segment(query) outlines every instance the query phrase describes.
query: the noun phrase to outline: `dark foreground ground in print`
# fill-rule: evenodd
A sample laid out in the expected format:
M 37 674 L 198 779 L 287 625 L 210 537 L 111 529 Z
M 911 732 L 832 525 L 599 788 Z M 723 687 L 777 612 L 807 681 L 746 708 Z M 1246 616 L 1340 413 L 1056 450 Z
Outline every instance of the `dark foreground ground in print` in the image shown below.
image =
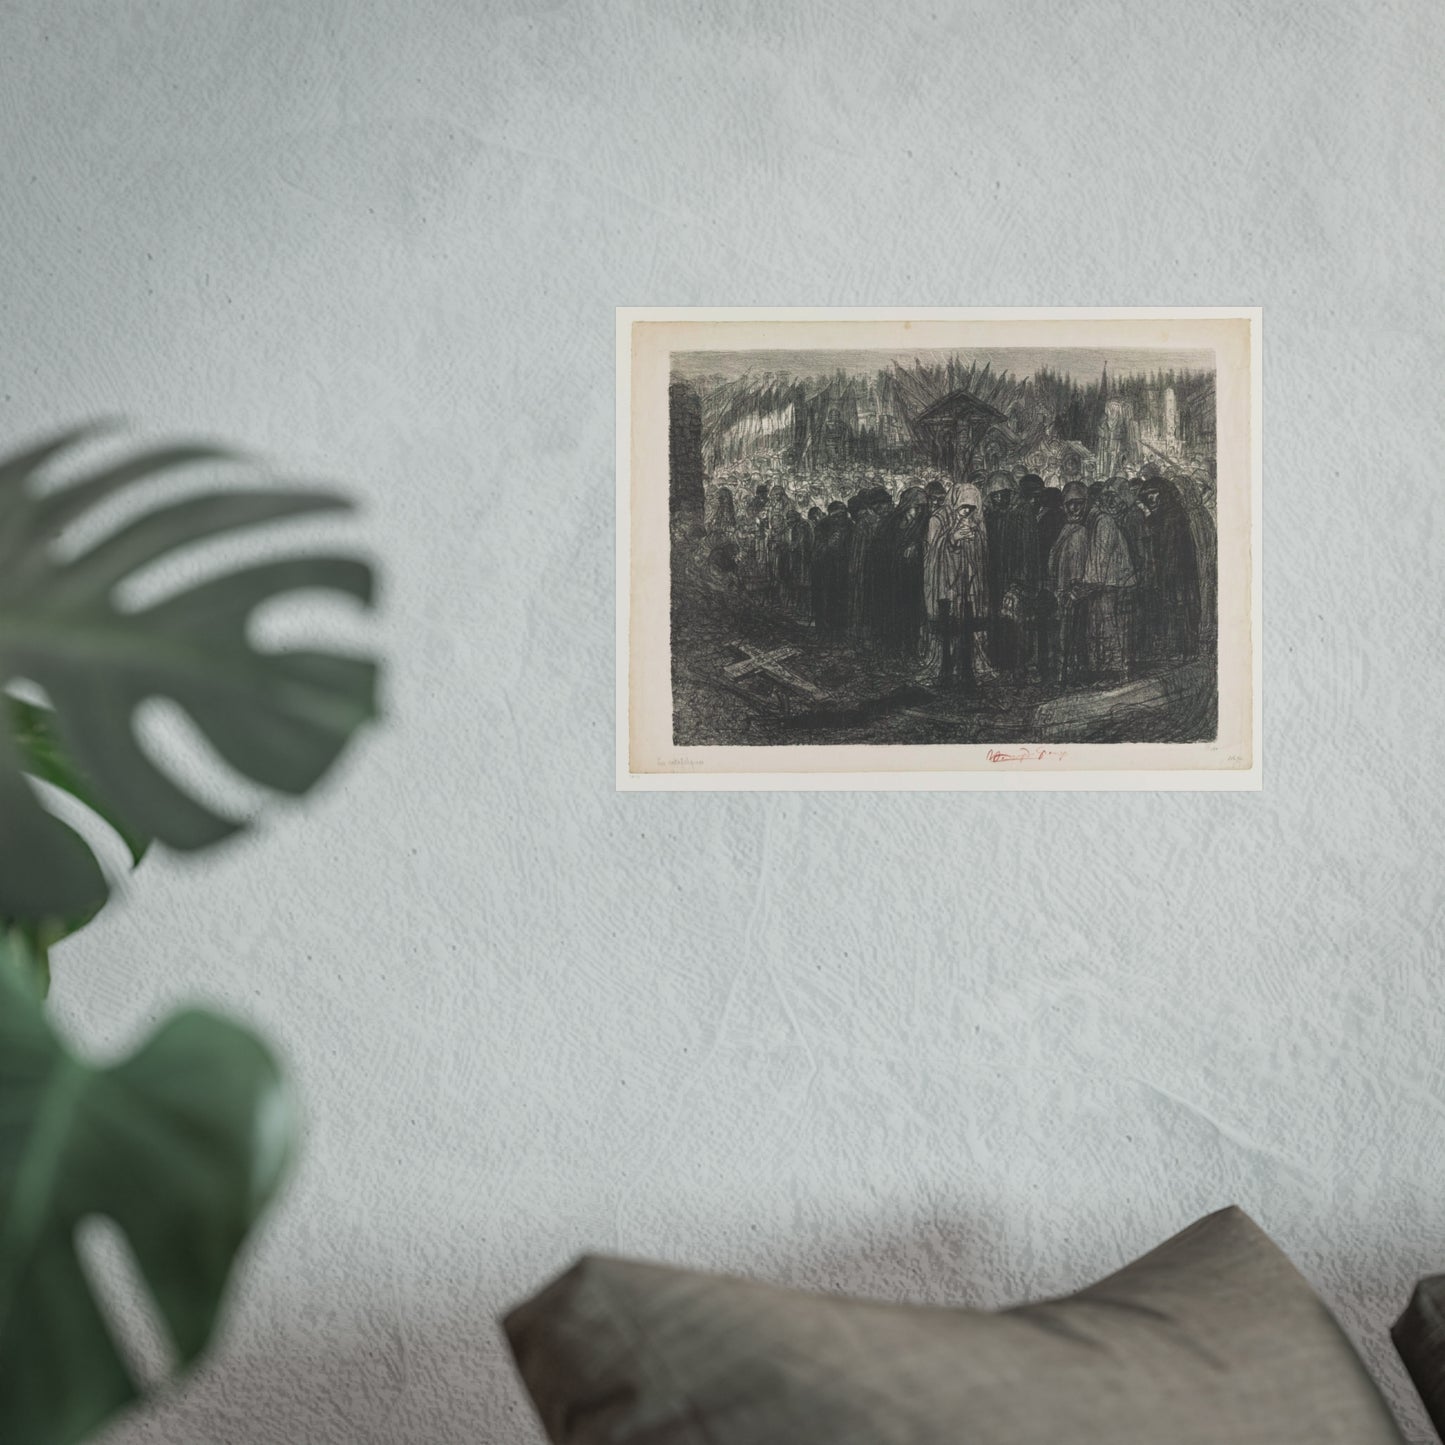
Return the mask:
M 694 595 L 684 584 L 674 599 L 672 628 L 674 713 L 674 741 L 676 745 L 1011 744 L 1072 742 L 1199 741 L 1216 735 L 1215 657 L 1211 650 L 1190 662 L 1145 672 L 1129 681 L 1068 686 L 1032 681 L 1019 685 L 998 677 L 979 677 L 970 689 L 959 677 L 948 687 L 922 667 L 821 640 L 813 627 L 782 605 L 736 593 Z

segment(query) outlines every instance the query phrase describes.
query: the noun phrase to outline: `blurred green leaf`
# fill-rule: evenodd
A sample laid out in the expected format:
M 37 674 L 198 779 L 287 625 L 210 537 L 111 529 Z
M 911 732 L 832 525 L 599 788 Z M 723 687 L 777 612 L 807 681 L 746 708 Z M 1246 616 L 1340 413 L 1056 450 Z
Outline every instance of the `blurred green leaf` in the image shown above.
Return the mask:
M 11 727 L 27 772 L 75 798 L 103 819 L 119 836 L 126 846 L 133 864 L 139 864 L 152 839 L 133 828 L 104 802 L 90 781 L 63 751 L 53 710 L 12 697 L 7 697 Z
M 13 697 L 1 699 L 10 712 L 11 732 L 17 745 L 25 771 L 70 795 L 99 816 L 117 833 L 129 852 L 133 866 L 139 864 L 151 840 L 132 829 L 96 794 L 93 786 L 63 752 L 52 711 Z M 70 917 L 31 918 L 21 929 L 34 951 L 48 992 L 50 947 L 89 923 L 104 903 L 103 898 Z
M 278 1187 L 295 1133 L 294 1111 L 271 1056 L 253 1036 L 224 1018 L 196 1011 L 173 1015 L 133 1056 L 105 1069 L 78 1060 L 53 1033 L 24 980 L 28 972 L 14 931 L 0 936 L 0 1440 L 21 1445 L 72 1445 L 139 1394 L 75 1252 L 75 1228 L 86 1216 L 108 1216 L 122 1229 L 184 1367 L 196 1360 L 211 1336 L 232 1266 L 248 1232 Z
M 48 995 L 50 981 L 48 945 L 39 935 L 39 926 L 32 924 L 0 925 L 0 971 L 6 971 L 33 999 L 42 1000 Z
M 43 807 L 23 774 L 59 770 L 50 780 L 83 798 L 122 832 L 132 850 L 152 837 L 178 849 L 204 849 L 239 828 L 187 792 L 143 751 L 135 736 L 135 710 L 151 697 L 178 703 L 225 761 L 256 783 L 296 796 L 310 789 L 329 768 L 357 728 L 375 714 L 375 664 L 367 659 L 314 651 L 258 652 L 247 639 L 249 617 L 264 602 L 299 589 L 325 589 L 371 602 L 372 569 L 356 558 L 320 554 L 286 557 L 205 580 L 132 612 L 117 607 L 114 593 L 122 583 L 181 549 L 242 528 L 344 509 L 349 502 L 328 492 L 271 487 L 212 491 L 147 510 L 71 560 L 57 555 L 54 543 L 64 529 L 138 483 L 191 464 L 235 459 L 206 446 L 175 446 L 140 453 L 42 493 L 36 486 L 39 469 L 90 435 L 82 428 L 0 462 L 0 689 L 20 678 L 42 687 L 53 709 L 37 736 L 0 727 L 0 918 L 64 920 L 88 917 L 107 897 L 107 883 L 86 841 Z

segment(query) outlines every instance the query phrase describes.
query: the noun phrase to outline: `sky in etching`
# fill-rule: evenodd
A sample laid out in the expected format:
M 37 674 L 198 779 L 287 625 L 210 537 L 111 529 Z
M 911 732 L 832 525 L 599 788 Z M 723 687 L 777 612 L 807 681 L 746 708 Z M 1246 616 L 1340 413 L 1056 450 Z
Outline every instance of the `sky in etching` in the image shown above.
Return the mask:
M 1026 377 L 1045 367 L 1082 381 L 1098 379 L 1106 361 L 1111 375 L 1123 376 L 1173 370 L 1213 370 L 1214 358 L 1212 351 L 1173 349 L 1030 348 L 894 350 L 863 349 L 672 352 L 671 372 L 683 380 L 717 375 L 730 380 L 749 375 L 783 372 L 794 376 L 829 375 L 841 371 L 849 375 L 868 375 L 896 364 L 904 366 L 944 364 L 955 355 L 966 366 L 973 362 L 991 364 L 995 372 L 1006 371 Z

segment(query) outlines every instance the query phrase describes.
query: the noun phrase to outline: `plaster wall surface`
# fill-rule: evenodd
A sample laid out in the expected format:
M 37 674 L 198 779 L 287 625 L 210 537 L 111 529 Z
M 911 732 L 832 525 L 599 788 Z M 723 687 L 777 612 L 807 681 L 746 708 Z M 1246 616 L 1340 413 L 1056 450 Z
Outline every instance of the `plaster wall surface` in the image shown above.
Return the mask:
M 506 1359 L 494 1317 L 583 1250 L 617 1251 L 863 1295 L 992 1306 L 1080 1286 L 1221 1204 L 1239 1202 L 1291 1253 L 1354 1337 L 1416 1442 L 1430 1436 L 1385 1335 L 1417 1276 L 1444 1268 L 1445 972 L 1441 970 L 1442 436 L 1441 105 L 1445 11 L 1423 3 L 1122 4 L 560 4 L 454 0 L 167 3 L 12 0 L 0 10 L 0 430 L 8 445 L 81 417 L 124 414 L 146 435 L 198 432 L 245 442 L 290 474 L 339 479 L 365 506 L 341 531 L 383 561 L 387 717 L 304 808 L 270 808 L 253 834 L 202 861 L 152 858 L 123 899 L 55 956 L 58 1016 L 93 1051 L 125 1048 L 185 999 L 234 1010 L 274 1040 L 305 1104 L 306 1146 L 285 1198 L 247 1258 L 216 1354 L 186 1387 L 110 1430 L 106 1445 L 532 1445 L 541 1438 Z M 613 792 L 613 310 L 615 304 L 1263 305 L 1265 309 L 1265 790 L 1261 795 L 628 795 Z

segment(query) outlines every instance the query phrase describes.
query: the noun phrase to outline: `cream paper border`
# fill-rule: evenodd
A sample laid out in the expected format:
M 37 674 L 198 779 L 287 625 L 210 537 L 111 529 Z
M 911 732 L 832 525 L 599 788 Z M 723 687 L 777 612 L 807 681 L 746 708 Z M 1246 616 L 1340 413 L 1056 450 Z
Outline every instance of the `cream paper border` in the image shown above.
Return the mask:
M 1253 790 L 1261 788 L 1260 626 L 1261 308 L 893 309 L 617 308 L 617 785 L 620 790 Z M 1023 762 L 996 755 L 1020 752 L 1018 744 L 673 746 L 671 696 L 667 391 L 672 350 L 974 348 L 1005 346 L 1165 347 L 1214 350 L 1217 367 L 1219 588 L 1219 738 L 1187 744 L 1058 744 Z

